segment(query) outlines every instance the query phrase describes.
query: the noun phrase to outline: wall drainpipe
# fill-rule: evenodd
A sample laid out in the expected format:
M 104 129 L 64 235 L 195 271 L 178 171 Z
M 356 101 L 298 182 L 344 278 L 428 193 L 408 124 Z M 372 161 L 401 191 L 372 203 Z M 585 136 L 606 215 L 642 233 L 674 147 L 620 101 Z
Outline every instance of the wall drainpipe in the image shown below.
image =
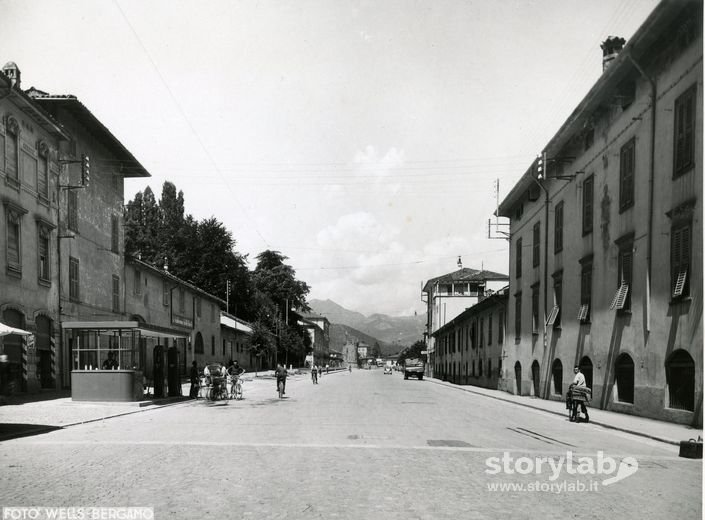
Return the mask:
M 645 324 L 647 332 L 650 332 L 650 326 L 651 308 L 650 304 L 651 296 L 652 249 L 653 239 L 653 208 L 654 186 L 655 164 L 655 147 L 656 113 L 657 89 L 655 80 L 651 78 L 633 57 L 629 52 L 628 58 L 643 78 L 650 84 L 651 90 L 651 118 L 650 141 L 649 188 L 648 209 L 647 255 L 646 256 L 647 265 L 646 276 L 646 317 Z

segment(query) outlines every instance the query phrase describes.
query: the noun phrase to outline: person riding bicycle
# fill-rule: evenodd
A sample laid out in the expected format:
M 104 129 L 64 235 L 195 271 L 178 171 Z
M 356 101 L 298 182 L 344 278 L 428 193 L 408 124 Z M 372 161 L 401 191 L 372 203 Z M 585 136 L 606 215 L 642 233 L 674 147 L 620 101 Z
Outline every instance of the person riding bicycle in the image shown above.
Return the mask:
M 280 363 L 278 363 L 274 373 L 276 378 L 277 390 L 279 389 L 279 383 L 282 382 L 283 388 L 282 394 L 285 394 L 286 380 L 288 373 L 286 368 Z

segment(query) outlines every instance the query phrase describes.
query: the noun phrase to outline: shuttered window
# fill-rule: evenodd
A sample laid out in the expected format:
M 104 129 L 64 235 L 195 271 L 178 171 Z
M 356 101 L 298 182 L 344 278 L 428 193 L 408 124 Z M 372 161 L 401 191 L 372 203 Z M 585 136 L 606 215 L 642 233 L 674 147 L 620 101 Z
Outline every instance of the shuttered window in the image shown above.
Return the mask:
M 557 253 L 563 250 L 563 213 L 564 205 L 562 201 L 556 205 L 555 209 L 554 222 L 554 252 Z
M 634 205 L 634 185 L 635 163 L 635 139 L 633 138 L 621 148 L 620 155 L 620 211 L 625 210 Z
M 540 227 L 540 222 L 536 222 L 533 227 L 532 262 L 533 267 L 536 267 L 540 265 L 540 238 L 541 234 Z
M 593 229 L 593 216 L 594 212 L 593 208 L 594 194 L 594 177 L 592 175 L 585 179 L 583 186 L 583 200 L 582 213 L 583 221 L 582 223 L 583 235 L 591 233 Z
M 69 261 L 69 298 L 74 301 L 79 301 L 79 260 L 70 256 Z
M 46 154 L 40 154 L 38 158 L 37 183 L 37 189 L 39 197 L 45 200 L 48 200 L 48 187 L 49 183 L 48 178 L 48 160 Z
M 519 238 L 516 243 L 516 278 L 520 278 L 522 274 L 522 240 L 523 239 Z
M 674 110 L 674 115 L 675 119 L 674 124 L 674 171 L 673 176 L 677 177 L 687 172 L 694 166 L 695 160 L 695 127 L 696 89 L 694 85 L 676 100 Z
M 689 295 L 689 278 L 691 239 L 691 225 L 688 223 L 672 229 L 671 246 L 671 290 L 673 299 Z

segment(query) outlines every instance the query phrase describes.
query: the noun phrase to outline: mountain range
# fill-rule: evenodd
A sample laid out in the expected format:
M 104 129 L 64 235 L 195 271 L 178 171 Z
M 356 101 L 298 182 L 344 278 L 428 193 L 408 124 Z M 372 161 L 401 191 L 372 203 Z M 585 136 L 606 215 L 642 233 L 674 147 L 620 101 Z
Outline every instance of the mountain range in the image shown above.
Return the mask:
M 333 349 L 345 343 L 345 332 L 350 336 L 359 336 L 358 340 L 373 345 L 376 340 L 380 345 L 383 354 L 395 353 L 419 340 L 423 340 L 423 334 L 425 327 L 425 315 L 394 317 L 383 314 L 374 314 L 366 316 L 359 312 L 351 311 L 328 299 L 326 300 L 312 300 L 308 302 L 313 311 L 326 317 L 332 325 L 339 325 L 345 328 L 331 327 L 331 345 Z

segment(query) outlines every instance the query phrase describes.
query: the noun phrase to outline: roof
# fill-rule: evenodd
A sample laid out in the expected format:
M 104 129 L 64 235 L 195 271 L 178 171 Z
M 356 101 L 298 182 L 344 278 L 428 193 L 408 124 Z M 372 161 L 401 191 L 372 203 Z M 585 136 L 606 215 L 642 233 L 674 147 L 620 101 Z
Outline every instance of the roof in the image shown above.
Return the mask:
M 147 177 L 151 176 L 144 167 L 134 156 L 86 106 L 81 103 L 75 95 L 52 95 L 32 87 L 25 93 L 56 118 L 60 107 L 67 111 L 85 126 L 89 133 L 102 142 L 115 156 L 120 162 L 120 173 L 125 177 Z
M 11 97 L 16 103 L 19 109 L 45 130 L 60 140 L 68 140 L 71 136 L 52 116 L 23 91 L 12 84 L 12 80 L 0 70 L 0 99 L 5 98 L 4 91 L 7 88 L 7 95 Z
M 251 334 L 252 332 L 252 328 L 251 324 L 235 316 L 225 312 L 221 311 L 220 316 L 220 322 L 221 326 L 229 327 L 229 328 Z
M 500 281 L 509 280 L 508 275 L 498 273 L 486 270 L 477 270 L 469 268 L 461 268 L 461 269 L 435 278 L 429 279 L 424 286 L 422 292 L 429 292 L 431 286 L 437 283 L 444 283 L 465 282 Z
M 682 13 L 686 9 L 697 9 L 701 2 L 688 2 L 681 0 L 662 0 L 651 13 L 574 110 L 543 149 L 549 158 L 559 153 L 573 135 L 583 130 L 595 111 L 619 88 L 620 84 L 632 74 L 638 74 L 630 58 L 649 60 L 653 59 L 652 47 L 656 42 L 674 35 L 668 33 L 672 23 L 680 16 L 687 17 Z M 510 218 L 512 208 L 524 195 L 529 186 L 534 183 L 533 176 L 534 168 L 532 163 L 499 206 L 496 215 Z M 702 15 L 698 18 L 702 21 Z
M 149 270 L 162 277 L 169 279 L 178 284 L 182 285 L 199 294 L 217 302 L 222 305 L 226 305 L 225 301 L 199 288 L 194 285 L 179 278 L 166 271 L 132 256 L 126 255 L 125 258 L 126 263 L 130 263 Z
M 300 313 L 301 317 L 306 319 L 309 320 L 320 320 L 329 321 L 328 318 L 320 314 L 313 312 L 302 312 L 304 313 Z
M 432 333 L 431 335 L 435 337 L 436 336 L 447 331 L 468 318 L 496 305 L 504 305 L 504 301 L 508 300 L 509 289 L 508 285 L 485 298 L 476 304 L 468 308 L 450 321 Z

